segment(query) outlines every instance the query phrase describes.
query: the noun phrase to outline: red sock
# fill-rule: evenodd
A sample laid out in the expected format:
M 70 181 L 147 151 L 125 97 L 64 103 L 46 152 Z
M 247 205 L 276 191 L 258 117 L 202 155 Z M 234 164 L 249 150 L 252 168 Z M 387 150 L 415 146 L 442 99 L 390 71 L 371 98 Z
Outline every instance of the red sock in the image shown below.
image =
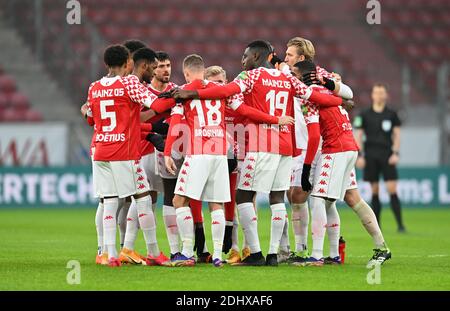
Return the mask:
M 235 204 L 236 190 L 237 176 L 237 172 L 232 172 L 229 177 L 230 181 L 230 193 L 231 201 L 224 204 L 225 214 L 225 220 L 228 222 L 233 222 L 235 210 Z
M 189 203 L 193 217 L 194 223 L 203 223 L 202 212 L 202 202 L 197 200 L 191 199 L 190 198 L 190 203 Z

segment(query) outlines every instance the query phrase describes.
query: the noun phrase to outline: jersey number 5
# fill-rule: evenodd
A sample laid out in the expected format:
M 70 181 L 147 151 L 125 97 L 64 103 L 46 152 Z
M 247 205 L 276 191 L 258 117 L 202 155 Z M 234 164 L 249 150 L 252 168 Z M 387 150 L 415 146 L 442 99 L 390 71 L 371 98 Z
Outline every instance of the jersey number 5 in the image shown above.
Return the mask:
M 289 93 L 286 91 L 282 91 L 276 92 L 275 90 L 271 90 L 267 93 L 266 98 L 266 102 L 268 101 L 270 105 L 270 115 L 275 116 L 275 110 L 277 109 L 282 110 L 281 115 L 281 116 L 285 116 L 286 112 L 287 105 Z
M 113 111 L 107 111 L 106 108 L 108 106 L 114 106 L 114 100 L 101 100 L 100 103 L 100 111 L 101 119 L 104 120 L 109 119 L 110 121 L 110 125 L 106 126 L 102 126 L 102 131 L 105 132 L 109 132 L 113 131 L 116 127 L 117 123 L 116 118 L 116 113 Z

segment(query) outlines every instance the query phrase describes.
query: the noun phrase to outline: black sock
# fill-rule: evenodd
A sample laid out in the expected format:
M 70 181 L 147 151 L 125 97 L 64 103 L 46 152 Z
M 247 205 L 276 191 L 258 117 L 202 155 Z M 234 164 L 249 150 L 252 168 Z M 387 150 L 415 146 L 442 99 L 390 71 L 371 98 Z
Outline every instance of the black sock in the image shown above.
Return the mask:
M 390 197 L 390 201 L 392 210 L 394 214 L 397 224 L 397 225 L 399 228 L 403 228 L 403 225 L 401 213 L 401 205 L 398 197 L 397 194 L 391 194 Z
M 381 204 L 379 200 L 379 196 L 377 195 L 372 195 L 372 199 L 371 206 L 373 210 L 376 217 L 378 223 L 381 228 L 380 220 L 381 208 Z

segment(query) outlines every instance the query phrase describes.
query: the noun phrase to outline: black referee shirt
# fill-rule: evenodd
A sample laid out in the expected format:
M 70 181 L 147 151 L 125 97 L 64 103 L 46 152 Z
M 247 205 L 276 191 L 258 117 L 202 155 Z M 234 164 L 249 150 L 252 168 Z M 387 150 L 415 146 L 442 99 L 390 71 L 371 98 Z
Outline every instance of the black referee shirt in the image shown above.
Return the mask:
M 381 113 L 375 112 L 372 107 L 365 110 L 354 119 L 354 128 L 361 129 L 364 131 L 366 138 L 364 144 L 364 151 L 366 156 L 375 157 L 389 157 L 392 153 L 392 132 L 394 127 L 401 125 L 401 122 L 396 112 L 386 107 L 384 109 Z

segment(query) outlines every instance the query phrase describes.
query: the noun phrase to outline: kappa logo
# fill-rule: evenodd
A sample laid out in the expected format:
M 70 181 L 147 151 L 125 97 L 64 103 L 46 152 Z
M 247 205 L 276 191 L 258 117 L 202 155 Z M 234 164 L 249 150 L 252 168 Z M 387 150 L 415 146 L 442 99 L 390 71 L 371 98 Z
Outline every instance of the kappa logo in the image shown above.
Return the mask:
M 187 175 L 187 171 L 183 169 L 181 172 L 182 175 Z
M 277 221 L 284 220 L 282 218 L 277 216 L 278 217 L 275 217 L 271 220 Z
M 145 188 L 145 185 L 143 184 L 139 184 L 138 189 L 140 189 L 140 190 Z
M 192 216 L 188 216 L 190 215 L 184 217 L 185 222 L 186 221 L 192 219 Z
M 140 168 L 138 168 L 137 171 L 137 173 L 142 173 L 142 169 Z
M 221 223 L 218 221 L 214 221 L 213 220 L 212 225 L 217 225 Z
M 332 157 L 330 155 L 326 155 L 325 158 L 327 160 L 332 160 Z
M 247 173 L 243 176 L 246 178 L 247 178 L 251 179 L 252 177 L 252 175 L 248 173 Z
M 325 163 L 325 165 L 324 163 L 322 167 L 325 168 L 330 168 L 330 165 L 327 163 Z
M 254 169 L 252 165 L 251 166 L 250 164 L 246 166 L 246 169 L 249 170 L 253 170 Z
M 322 171 L 321 176 L 326 177 L 328 177 L 329 176 L 327 172 L 323 172 Z
M 112 220 L 115 218 L 113 216 L 109 215 L 105 217 L 104 220 Z
M 249 157 L 248 161 L 252 162 L 256 162 L 255 158 L 253 157 Z
M 322 180 L 318 183 L 321 185 L 327 185 L 327 182 L 324 180 Z
M 146 213 L 143 213 L 138 215 L 139 218 L 143 217 L 147 215 Z
M 357 184 L 355 183 L 357 182 L 353 181 L 351 182 L 351 186 L 353 186 Z
M 355 175 L 353 172 L 349 175 L 352 177 L 356 176 Z
M 134 163 L 135 165 L 139 165 L 140 161 L 139 160 L 135 160 Z
M 185 162 L 183 165 L 187 167 L 191 167 L 190 166 L 189 162 Z
M 243 184 L 243 186 L 248 187 L 250 186 L 250 183 L 247 181 L 246 180 Z
M 180 178 L 180 183 L 185 183 L 185 182 L 184 178 Z
M 183 192 L 184 192 L 184 191 L 183 187 L 180 187 L 179 186 L 178 191 Z
M 322 188 L 321 188 L 317 191 L 320 193 L 325 193 L 325 190 Z
M 141 175 L 140 174 L 137 180 L 139 181 L 143 181 L 144 179 L 145 178 Z

